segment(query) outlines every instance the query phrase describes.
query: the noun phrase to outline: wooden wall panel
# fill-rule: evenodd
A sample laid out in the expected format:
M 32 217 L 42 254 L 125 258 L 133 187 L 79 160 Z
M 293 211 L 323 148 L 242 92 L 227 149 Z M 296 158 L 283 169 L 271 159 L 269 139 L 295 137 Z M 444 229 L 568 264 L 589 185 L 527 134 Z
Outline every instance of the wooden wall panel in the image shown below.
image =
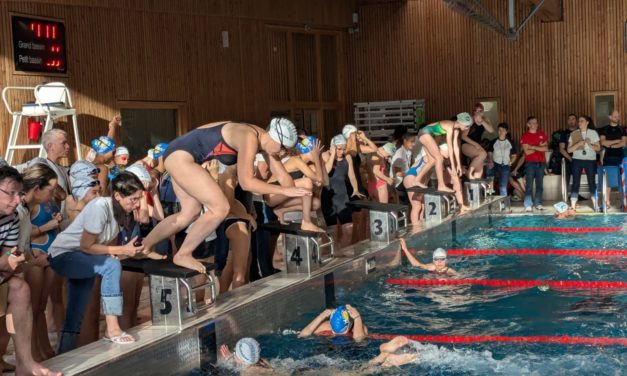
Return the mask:
M 265 125 L 270 115 L 270 92 L 279 83 L 268 80 L 278 78 L 270 74 L 267 33 L 267 25 L 283 25 L 305 29 L 305 25 L 336 30 L 350 25 L 355 1 L 322 0 L 313 2 L 306 0 L 176 0 L 176 7 L 171 0 L 0 0 L 0 82 L 1 86 L 16 85 L 33 86 L 44 81 L 58 80 L 67 83 L 79 114 L 79 123 L 83 143 L 106 132 L 109 119 L 118 111 L 117 106 L 120 101 L 149 102 L 176 102 L 185 110 L 183 129 L 190 129 L 210 121 L 233 119 Z M 26 75 L 13 72 L 9 12 L 63 19 L 66 25 L 68 53 L 68 76 L 54 77 L 42 75 Z M 6 111 L 0 110 L 0 155 L 4 153 L 11 118 Z M 222 30 L 229 33 L 229 48 L 222 48 Z M 13 99 L 16 105 L 25 101 L 22 97 Z
M 345 36 L 347 72 L 347 113 L 352 113 L 351 102 L 418 98 L 425 98 L 428 121 L 446 119 L 459 112 L 470 110 L 476 98 L 499 97 L 503 120 L 513 126 L 515 138 L 524 131 L 527 115 L 537 115 L 544 130 L 550 132 L 563 127 L 568 113 L 593 114 L 592 92 L 614 90 L 618 92 L 618 110 L 626 111 L 624 99 L 627 86 L 624 22 L 627 18 L 627 2 L 620 0 L 572 0 L 564 2 L 564 22 L 541 23 L 536 17 L 527 25 L 516 42 L 509 42 L 499 35 L 456 13 L 439 0 L 409 0 L 401 3 L 371 4 L 360 7 L 360 33 Z M 506 22 L 506 1 L 486 1 L 493 15 L 497 15 L 502 23 Z M 522 6 L 517 10 L 517 23 L 521 22 L 529 9 Z

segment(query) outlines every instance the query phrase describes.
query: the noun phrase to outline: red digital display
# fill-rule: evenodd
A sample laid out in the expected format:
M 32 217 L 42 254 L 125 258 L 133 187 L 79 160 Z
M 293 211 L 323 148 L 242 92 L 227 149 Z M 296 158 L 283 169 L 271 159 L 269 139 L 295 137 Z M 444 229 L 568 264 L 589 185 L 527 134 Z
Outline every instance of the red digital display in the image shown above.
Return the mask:
M 15 68 L 17 71 L 59 73 L 66 73 L 67 69 L 66 62 L 65 35 L 65 28 L 63 22 L 20 16 L 12 16 L 12 24 Z

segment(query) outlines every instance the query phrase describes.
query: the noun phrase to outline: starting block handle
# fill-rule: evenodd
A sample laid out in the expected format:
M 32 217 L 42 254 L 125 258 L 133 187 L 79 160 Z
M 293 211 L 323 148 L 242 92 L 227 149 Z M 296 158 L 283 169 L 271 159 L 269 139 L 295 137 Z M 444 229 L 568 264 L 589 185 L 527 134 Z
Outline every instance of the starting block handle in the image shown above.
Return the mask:
M 327 235 L 329 239 L 329 241 L 325 243 L 320 244 L 317 238 L 311 238 L 318 250 L 318 254 L 321 262 L 323 261 L 322 258 L 322 249 L 325 248 L 330 247 L 331 253 L 331 258 L 335 257 L 334 256 L 334 243 L 333 238 L 329 235 Z
M 192 288 L 188 282 L 184 279 L 179 279 L 185 288 L 187 293 L 187 306 L 188 312 L 193 313 L 203 310 L 209 307 L 215 301 L 216 295 L 215 286 L 215 282 L 212 276 L 208 273 L 204 274 L 208 277 L 207 282 L 201 284 Z M 210 286 L 211 298 L 212 303 L 206 303 L 194 309 L 194 305 L 195 299 L 193 292 L 202 288 L 204 289 L 206 286 Z
M 394 230 L 398 231 L 400 228 L 400 222 L 404 223 L 403 227 L 407 225 L 407 216 L 406 211 L 400 211 L 400 213 L 402 214 L 398 215 L 399 212 L 392 212 L 390 214 L 393 218 L 395 221 L 395 225 L 396 229 Z

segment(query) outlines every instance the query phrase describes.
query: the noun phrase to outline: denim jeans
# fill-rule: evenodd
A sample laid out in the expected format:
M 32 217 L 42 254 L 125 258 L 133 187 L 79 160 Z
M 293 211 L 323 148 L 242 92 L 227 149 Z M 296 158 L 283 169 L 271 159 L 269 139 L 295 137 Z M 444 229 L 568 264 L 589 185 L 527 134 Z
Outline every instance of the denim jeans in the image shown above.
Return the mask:
M 579 195 L 580 183 L 583 170 L 585 169 L 590 194 L 592 198 L 596 197 L 596 186 L 595 175 L 597 168 L 597 164 L 596 160 L 590 160 L 572 159 L 572 176 L 573 180 L 571 194 L 571 200 L 577 200 Z
M 499 183 L 500 192 L 500 196 L 507 196 L 507 189 L 510 172 L 510 166 L 505 164 L 501 164 L 495 163 L 494 166 L 494 174 L 497 179 Z
M 101 303 L 103 314 L 120 316 L 122 312 L 122 296 L 120 288 L 121 268 L 120 261 L 108 255 L 92 255 L 79 251 L 74 251 L 61 254 L 51 259 L 50 264 L 53 270 L 60 275 L 68 278 L 68 301 L 65 320 L 59 343 L 58 353 L 62 353 L 76 348 L 82 321 L 95 279 L 98 275 L 102 277 L 101 290 Z
M 524 204 L 525 208 L 542 205 L 543 183 L 545 164 L 544 162 L 525 162 L 525 180 L 526 178 Z M 535 192 L 532 203 L 532 190 L 534 181 L 535 179 Z

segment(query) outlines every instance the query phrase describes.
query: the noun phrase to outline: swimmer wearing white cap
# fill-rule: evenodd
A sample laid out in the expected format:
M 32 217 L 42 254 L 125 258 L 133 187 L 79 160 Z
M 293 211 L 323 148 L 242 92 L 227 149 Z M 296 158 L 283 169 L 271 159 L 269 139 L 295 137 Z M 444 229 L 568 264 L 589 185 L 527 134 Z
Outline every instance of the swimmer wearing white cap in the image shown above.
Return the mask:
M 404 239 L 400 239 L 400 245 L 401 249 L 413 267 L 418 267 L 425 270 L 432 272 L 439 275 L 458 276 L 460 275 L 453 269 L 447 266 L 447 254 L 445 250 L 441 248 L 437 248 L 433 253 L 432 259 L 433 263 L 423 264 L 411 254 L 407 248 L 406 243 Z
M 236 344 L 232 352 L 227 345 L 221 345 L 219 349 L 220 362 L 227 364 L 233 364 L 244 374 L 252 374 L 256 375 L 263 374 L 272 374 L 272 368 L 268 362 L 260 357 L 261 349 L 259 344 L 254 338 L 246 337 L 240 339 Z
M 553 205 L 553 206 L 556 211 L 554 215 L 555 219 L 573 219 L 577 216 L 576 215 L 575 209 L 574 209 L 570 207 L 564 202 L 560 202 Z

